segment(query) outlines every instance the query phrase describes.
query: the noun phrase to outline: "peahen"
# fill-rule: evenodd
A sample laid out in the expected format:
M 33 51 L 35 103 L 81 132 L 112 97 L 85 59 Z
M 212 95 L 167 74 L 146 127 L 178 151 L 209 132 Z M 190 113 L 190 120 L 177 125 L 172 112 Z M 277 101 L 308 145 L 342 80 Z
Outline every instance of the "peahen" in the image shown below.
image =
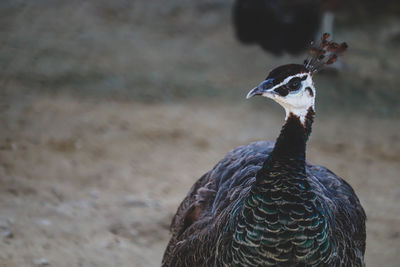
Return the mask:
M 171 227 L 172 235 L 163 257 L 162 266 L 184 266 L 188 267 L 201 266 L 364 266 L 364 257 L 366 242 L 365 220 L 366 215 L 352 187 L 345 181 L 323 166 L 312 165 L 305 160 L 306 143 L 309 137 L 314 116 L 314 104 L 316 92 L 313 81 L 313 74 L 324 66 L 333 63 L 336 59 L 347 47 L 346 43 L 339 44 L 328 40 L 329 35 L 324 33 L 320 45 L 311 49 L 312 57 L 303 64 L 289 64 L 275 68 L 261 84 L 248 93 L 247 98 L 257 95 L 271 98 L 284 107 L 286 114 L 285 123 L 276 142 L 262 141 L 239 147 L 230 152 L 210 171 L 205 174 L 194 184 L 186 197 L 180 205 L 172 221 Z
M 304 51 L 308 46 L 309 40 L 313 39 L 317 36 L 317 32 L 323 32 L 327 31 L 332 32 L 333 28 L 334 13 L 333 12 L 340 2 L 339 0 L 235 0 L 233 5 L 232 14 L 233 29 L 238 40 L 244 44 L 259 44 L 265 51 L 276 54 L 281 54 L 285 52 L 292 54 L 298 54 Z

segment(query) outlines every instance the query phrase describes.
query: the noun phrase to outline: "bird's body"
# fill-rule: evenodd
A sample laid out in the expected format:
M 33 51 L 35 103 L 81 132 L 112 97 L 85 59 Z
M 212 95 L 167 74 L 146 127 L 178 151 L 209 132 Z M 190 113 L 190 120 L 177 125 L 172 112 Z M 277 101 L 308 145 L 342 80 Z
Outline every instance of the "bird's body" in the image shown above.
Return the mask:
M 231 249 L 233 249 L 232 238 L 234 221 L 237 215 L 256 180 L 255 175 L 268 157 L 274 146 L 274 142 L 260 141 L 244 146 L 238 147 L 225 156 L 211 171 L 207 173 L 194 185 L 176 213 L 171 226 L 172 237 L 164 258 L 164 266 L 224 266 L 223 262 L 229 266 L 235 266 Z M 357 266 L 345 262 L 339 264 L 342 256 L 350 252 L 354 261 L 358 262 L 358 266 L 362 265 L 362 260 L 365 249 L 365 229 L 361 225 L 355 225 L 354 218 L 365 216 L 358 199 L 349 185 L 342 179 L 324 167 L 306 163 L 307 183 L 313 187 L 313 191 L 317 192 L 318 200 L 329 203 L 329 208 L 334 209 L 329 216 L 336 225 L 331 225 L 332 229 L 328 234 L 337 237 L 337 255 L 332 259 L 338 263 L 330 266 Z M 186 217 L 189 210 L 193 212 L 197 209 L 201 210 L 201 214 L 191 225 L 185 225 L 182 219 Z M 262 262 L 257 264 L 235 264 L 243 266 L 263 266 Z M 295 266 L 297 265 L 282 261 L 282 266 Z M 348 239 L 354 236 L 358 237 L 355 239 Z M 292 251 L 294 259 L 296 251 Z M 267 241 L 267 232 L 264 237 Z M 280 201 L 285 202 L 281 197 Z
M 275 54 L 281 54 L 284 52 L 292 54 L 297 54 L 303 52 L 308 47 L 310 40 L 314 40 L 319 30 L 331 32 L 333 27 L 333 15 L 332 11 L 337 4 L 338 0 L 235 0 L 232 12 L 233 27 L 237 38 L 242 44 L 258 44 L 266 51 Z
M 309 70 L 302 65 L 290 64 L 274 69 L 263 83 L 249 92 L 248 97 L 255 95 L 262 95 L 273 99 L 286 109 L 286 121 L 276 142 L 262 141 L 239 147 L 226 155 L 216 166 L 197 181 L 179 207 L 171 225 L 172 237 L 164 254 L 163 266 L 363 266 L 365 247 L 365 213 L 351 186 L 342 179 L 324 167 L 308 164 L 305 159 L 306 146 L 314 116 L 314 104 L 315 90 Z

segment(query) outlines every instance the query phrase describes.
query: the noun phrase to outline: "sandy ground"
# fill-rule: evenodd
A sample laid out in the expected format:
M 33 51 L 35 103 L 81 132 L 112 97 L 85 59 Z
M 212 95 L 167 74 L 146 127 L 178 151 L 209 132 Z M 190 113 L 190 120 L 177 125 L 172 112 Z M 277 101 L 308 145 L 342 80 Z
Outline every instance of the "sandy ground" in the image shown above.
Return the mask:
M 304 56 L 271 56 L 255 46 L 242 46 L 234 38 L 230 23 L 230 0 L 204 0 L 196 2 L 180 0 L 124 1 L 73 1 L 0 1 L 0 267 L 49 266 L 159 266 L 163 251 L 169 238 L 168 225 L 178 205 L 197 178 L 210 169 L 232 148 L 257 140 L 275 140 L 284 119 L 283 111 L 275 104 L 265 99 L 244 100 L 247 91 L 262 80 L 273 66 L 293 62 L 302 62 Z M 398 17 L 353 24 L 352 13 L 338 19 L 335 40 L 347 41 L 350 46 L 339 74 L 317 76 L 317 114 L 308 148 L 308 159 L 314 163 L 324 165 L 346 179 L 355 189 L 367 213 L 367 266 L 400 266 L 400 134 L 399 51 L 400 21 Z
M 259 103 L 255 106 L 244 101 L 233 106 L 228 103 L 143 104 L 129 101 L 89 102 L 66 96 L 50 97 L 33 97 L 7 114 L 7 129 L 1 133 L 0 154 L 1 203 L 0 226 L 2 237 L 0 244 L 0 266 L 30 266 L 48 262 L 52 266 L 158 266 L 168 238 L 168 224 L 178 204 L 196 178 L 209 169 L 232 148 L 255 140 L 272 139 L 278 134 L 283 118 L 283 112 Z M 317 115 L 308 151 L 309 161 L 327 166 L 345 178 L 355 188 L 368 215 L 367 262 L 369 266 L 398 266 L 399 259 L 400 226 L 399 189 L 400 125 L 398 121 L 354 116 L 350 118 L 338 115 L 333 121 L 329 115 Z

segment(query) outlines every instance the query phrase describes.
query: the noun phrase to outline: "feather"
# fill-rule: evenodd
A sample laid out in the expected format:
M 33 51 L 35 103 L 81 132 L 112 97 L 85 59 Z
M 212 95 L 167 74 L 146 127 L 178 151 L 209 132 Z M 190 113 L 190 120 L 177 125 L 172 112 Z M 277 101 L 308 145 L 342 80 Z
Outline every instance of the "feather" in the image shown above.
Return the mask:
M 315 45 L 314 42 L 311 42 L 311 46 L 309 51 L 310 57 L 304 61 L 304 65 L 306 69 L 312 72 L 318 72 L 326 66 L 332 64 L 337 61 L 338 57 L 342 55 L 347 50 L 348 46 L 345 42 L 339 44 L 333 41 L 330 41 L 329 38 L 330 35 L 328 33 L 324 33 L 321 38 L 319 45 Z
M 255 182 L 255 175 L 271 152 L 274 146 L 273 142 L 261 141 L 237 148 L 225 156 L 212 170 L 207 173 L 196 183 L 183 202 L 190 202 L 184 205 L 189 206 L 194 203 L 206 184 L 211 184 L 215 193 L 207 195 L 205 202 L 209 208 L 202 210 L 202 215 L 189 226 L 185 226 L 177 219 L 173 220 L 172 231 L 172 237 L 163 258 L 163 266 L 215 266 L 216 257 L 221 257 L 221 261 L 228 262 L 239 256 L 225 254 L 229 245 L 229 239 L 226 235 L 231 227 L 226 223 L 236 224 L 235 216 L 230 216 L 239 212 L 244 200 Z M 333 255 L 332 261 L 337 262 L 336 266 L 362 266 L 365 249 L 365 213 L 358 199 L 350 185 L 325 167 L 306 163 L 307 180 L 317 195 L 319 201 L 323 203 L 329 211 L 327 215 L 330 227 L 329 235 L 334 237 L 338 255 Z M 298 250 L 299 259 L 311 244 L 305 243 L 308 237 L 300 236 L 292 239 L 292 244 L 303 244 L 304 251 Z M 269 236 L 263 236 L 262 242 L 267 245 L 271 245 L 273 240 L 279 238 L 270 232 Z M 179 208 L 175 217 L 183 219 L 190 210 Z M 294 205 L 292 208 L 300 213 L 307 211 Z M 277 220 L 271 214 L 268 218 L 271 222 Z M 323 235 L 315 238 L 324 239 Z M 229 175 L 225 175 L 227 170 L 229 170 Z M 312 223 L 319 223 L 315 219 Z M 295 212 L 291 215 L 296 217 Z M 258 201 L 268 201 L 266 200 L 254 200 Z M 220 246 L 216 247 L 219 241 Z

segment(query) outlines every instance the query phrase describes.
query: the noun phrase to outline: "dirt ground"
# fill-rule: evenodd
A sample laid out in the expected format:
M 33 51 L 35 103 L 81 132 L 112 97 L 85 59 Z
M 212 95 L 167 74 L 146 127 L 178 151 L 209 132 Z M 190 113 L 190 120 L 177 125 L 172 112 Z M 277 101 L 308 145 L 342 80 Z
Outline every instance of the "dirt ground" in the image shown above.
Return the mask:
M 168 227 L 178 205 L 197 178 L 210 169 L 232 148 L 258 140 L 275 140 L 284 119 L 284 111 L 267 99 L 244 100 L 246 92 L 264 78 L 268 69 L 279 64 L 300 61 L 304 57 L 272 56 L 255 47 L 245 47 L 235 42 L 229 22 L 229 2 L 220 0 L 214 5 L 202 5 L 199 10 L 190 9 L 186 13 L 178 6 L 186 1 L 173 1 L 157 10 L 157 1 L 134 2 L 134 7 L 127 6 L 127 1 L 115 1 L 114 6 L 103 1 L 69 2 L 58 1 L 57 8 L 42 0 L 30 5 L 23 1 L 0 6 L 2 25 L 0 29 L 3 38 L 0 48 L 1 85 L 0 106 L 0 267 L 40 266 L 160 266 L 163 251 L 169 238 Z M 400 173 L 399 64 L 400 52 L 393 43 L 400 30 L 400 20 L 396 18 L 356 27 L 338 27 L 336 34 L 337 40 L 346 40 L 351 46 L 340 74 L 317 77 L 317 114 L 307 152 L 308 161 L 325 166 L 344 178 L 354 187 L 368 216 L 366 266 L 400 266 Z M 147 16 L 149 11 L 160 10 L 156 15 Z M 168 19 L 168 26 L 164 25 L 163 19 Z
M 94 103 L 65 96 L 53 97 L 40 96 L 14 108 L 9 116 L 9 129 L 3 136 L 0 149 L 1 163 L 1 204 L 0 225 L 3 237 L 0 247 L 0 259 L 3 266 L 26 266 L 44 259 L 54 266 L 158 266 L 168 238 L 168 224 L 177 206 L 193 182 L 205 171 L 209 169 L 233 147 L 262 139 L 272 139 L 278 134 L 284 113 L 264 107 L 256 108 L 249 103 L 232 105 L 224 103 L 144 104 L 130 101 Z M 394 121 L 358 116 L 338 116 L 332 120 L 330 116 L 322 114 L 317 117 L 308 151 L 309 161 L 327 166 L 343 177 L 353 185 L 368 215 L 368 232 L 367 261 L 369 266 L 377 266 L 383 262 L 387 266 L 398 266 L 400 233 L 399 185 L 400 125 Z

